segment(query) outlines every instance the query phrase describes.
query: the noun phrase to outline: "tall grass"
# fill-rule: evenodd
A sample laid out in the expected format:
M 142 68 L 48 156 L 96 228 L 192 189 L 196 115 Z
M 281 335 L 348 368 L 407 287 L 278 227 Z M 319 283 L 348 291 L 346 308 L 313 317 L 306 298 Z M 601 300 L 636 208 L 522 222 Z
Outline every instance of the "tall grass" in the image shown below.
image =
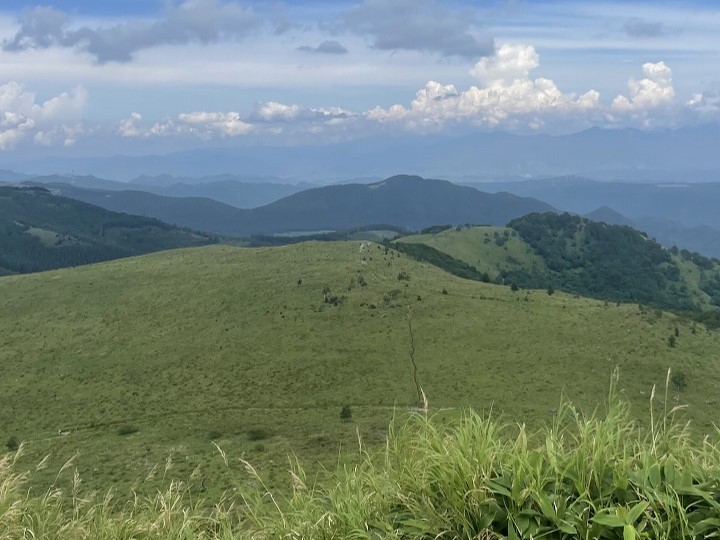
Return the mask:
M 313 486 L 300 467 L 292 463 L 289 484 L 293 492 L 286 496 L 270 494 L 250 462 L 244 466 L 260 488 L 213 503 L 195 500 L 185 484 L 174 482 L 156 496 L 116 502 L 111 491 L 103 497 L 81 497 L 77 474 L 68 495 L 52 487 L 41 497 L 27 496 L 22 488 L 26 475 L 16 472 L 18 451 L 0 458 L 0 538 L 75 539 L 223 539 L 237 538 L 272 539 L 451 539 L 540 538 L 667 539 L 720 537 L 720 448 L 708 438 L 698 442 L 675 417 L 678 410 L 668 408 L 667 395 L 659 405 L 651 395 L 652 426 L 643 430 L 633 423 L 627 405 L 611 391 L 606 411 L 584 414 L 565 401 L 548 427 L 532 431 L 468 411 L 456 420 L 443 423 L 422 412 L 392 423 L 384 450 L 371 452 L 361 447 L 362 458 L 358 465 L 341 467 L 329 482 Z

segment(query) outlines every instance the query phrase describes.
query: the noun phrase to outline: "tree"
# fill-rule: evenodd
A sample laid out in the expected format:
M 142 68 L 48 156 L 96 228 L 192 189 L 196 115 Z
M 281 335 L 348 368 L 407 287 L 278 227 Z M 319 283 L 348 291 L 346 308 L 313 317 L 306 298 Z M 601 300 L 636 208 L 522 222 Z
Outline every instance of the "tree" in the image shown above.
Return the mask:
M 340 413 L 340 419 L 344 421 L 349 421 L 352 417 L 352 413 L 351 409 L 349 405 L 344 405 Z
M 9 451 L 14 451 L 18 450 L 19 446 L 19 444 L 18 440 L 16 436 L 11 436 L 6 443 L 6 445 Z
M 552 284 L 549 284 L 547 290 L 547 294 L 549 295 L 553 295 L 555 291 L 555 290 Z

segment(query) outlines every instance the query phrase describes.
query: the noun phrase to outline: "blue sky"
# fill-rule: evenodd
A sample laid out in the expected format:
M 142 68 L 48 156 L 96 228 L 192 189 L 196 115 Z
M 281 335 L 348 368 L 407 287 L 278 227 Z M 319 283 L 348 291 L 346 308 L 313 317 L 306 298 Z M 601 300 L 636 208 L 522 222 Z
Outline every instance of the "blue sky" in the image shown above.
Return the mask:
M 6 154 L 31 155 L 163 151 L 218 144 L 317 144 L 360 137 L 498 130 L 525 133 L 566 133 L 591 127 L 657 129 L 720 121 L 720 3 L 711 0 L 690 2 L 634 1 L 506 1 L 376 0 L 250 2 L 241 0 L 153 0 L 57 1 L 39 4 L 7 0 L 0 6 L 0 151 Z

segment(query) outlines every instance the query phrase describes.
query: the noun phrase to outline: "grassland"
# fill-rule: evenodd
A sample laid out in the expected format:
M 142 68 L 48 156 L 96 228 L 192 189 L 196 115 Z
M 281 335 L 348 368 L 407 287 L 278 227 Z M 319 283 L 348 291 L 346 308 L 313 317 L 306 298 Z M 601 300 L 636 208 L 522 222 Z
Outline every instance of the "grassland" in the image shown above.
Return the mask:
M 87 489 L 150 492 L 162 483 L 163 465 L 171 455 L 173 478 L 190 478 L 192 490 L 212 497 L 253 483 L 239 459 L 253 462 L 269 486 L 287 485 L 288 455 L 295 455 L 312 479 L 320 464 L 331 468 L 346 459 L 339 449 L 356 449 L 358 434 L 369 448 L 384 443 L 389 419 L 419 404 L 411 362 L 411 336 L 419 381 L 438 419 L 455 417 L 466 406 L 536 426 L 553 419 L 562 393 L 588 411 L 606 399 L 608 377 L 616 365 L 621 369 L 621 391 L 639 417 L 645 417 L 652 385 L 663 385 L 668 366 L 684 377 L 670 397 L 673 404 L 688 404 L 687 415 L 697 436 L 712 432 L 719 419 L 716 392 L 720 379 L 720 335 L 669 314 L 543 291 L 523 291 L 460 279 L 373 243 L 343 242 L 246 249 L 217 246 L 167 252 L 72 269 L 0 278 L 0 362 L 4 374 L 0 381 L 2 441 L 14 437 L 27 442 L 20 466 L 31 468 L 50 452 L 46 468 L 31 475 L 31 486 L 49 486 L 61 465 L 78 451 L 74 464 Z M 351 421 L 338 418 L 345 404 L 352 409 Z M 667 341 L 677 328 L 677 346 L 670 348 Z M 230 458 L 227 467 L 213 442 Z
M 512 229 L 504 227 L 476 226 L 459 230 L 451 228 L 435 234 L 425 234 L 402 237 L 402 243 L 424 244 L 443 252 L 474 267 L 481 273 L 487 273 L 491 280 L 497 280 L 502 270 L 515 270 L 519 268 L 530 269 L 536 269 L 542 272 L 548 272 L 547 267 L 543 259 L 534 252 Z

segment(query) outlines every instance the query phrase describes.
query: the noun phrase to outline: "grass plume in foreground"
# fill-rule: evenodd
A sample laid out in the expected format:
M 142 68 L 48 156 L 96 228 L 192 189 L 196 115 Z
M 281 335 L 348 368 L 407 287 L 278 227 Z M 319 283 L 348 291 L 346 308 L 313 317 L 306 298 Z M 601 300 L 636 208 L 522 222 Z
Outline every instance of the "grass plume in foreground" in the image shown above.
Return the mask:
M 363 458 L 357 466 L 339 468 L 331 480 L 312 486 L 299 466 L 290 471 L 293 495 L 278 498 L 269 493 L 249 462 L 244 464 L 260 487 L 214 504 L 193 499 L 181 483 L 174 482 L 154 496 L 138 497 L 125 503 L 114 501 L 111 493 L 93 498 L 65 497 L 51 488 L 42 498 L 23 495 L 23 474 L 16 473 L 15 453 L 0 459 L 0 538 L 146 539 L 313 538 L 390 538 L 401 539 L 452 538 L 604 538 L 608 539 L 707 538 L 720 536 L 720 448 L 708 438 L 699 443 L 675 417 L 676 409 L 668 410 L 667 399 L 650 423 L 650 429 L 639 429 L 630 418 L 628 405 L 611 390 L 607 413 L 584 415 L 566 401 L 550 426 L 529 432 L 523 425 L 504 424 L 469 411 L 454 421 L 442 424 L 420 413 L 392 424 L 385 449 L 372 453 L 362 450 Z

